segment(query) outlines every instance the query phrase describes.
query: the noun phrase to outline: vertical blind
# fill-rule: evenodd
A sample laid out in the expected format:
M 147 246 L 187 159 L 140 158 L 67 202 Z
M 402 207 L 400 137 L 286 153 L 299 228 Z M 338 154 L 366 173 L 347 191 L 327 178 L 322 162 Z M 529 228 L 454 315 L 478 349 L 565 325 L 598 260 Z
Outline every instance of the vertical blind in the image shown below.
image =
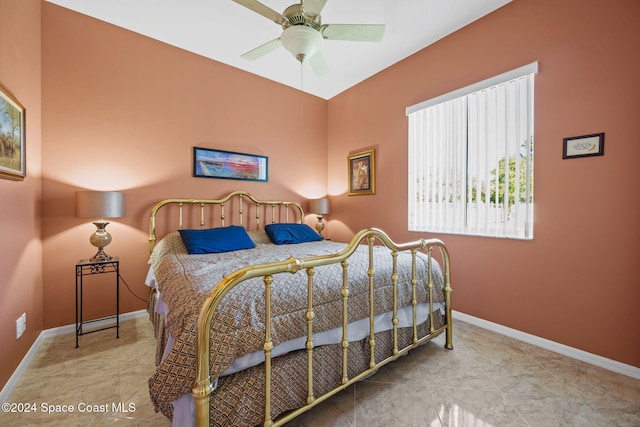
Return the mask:
M 409 126 L 409 198 L 409 230 L 530 239 L 533 237 L 533 96 L 534 74 L 537 70 L 537 62 L 476 84 L 408 108 Z

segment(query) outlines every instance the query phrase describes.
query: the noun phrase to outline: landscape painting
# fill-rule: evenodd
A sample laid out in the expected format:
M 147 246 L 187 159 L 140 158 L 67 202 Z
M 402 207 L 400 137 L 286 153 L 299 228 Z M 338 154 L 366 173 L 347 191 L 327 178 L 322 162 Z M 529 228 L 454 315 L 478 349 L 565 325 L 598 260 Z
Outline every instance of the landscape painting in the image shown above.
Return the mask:
M 194 147 L 193 177 L 198 177 L 231 179 L 261 181 L 268 181 L 268 158 L 265 156 Z
M 0 178 L 15 180 L 23 180 L 26 174 L 25 151 L 25 109 L 9 91 L 9 90 L 0 84 Z

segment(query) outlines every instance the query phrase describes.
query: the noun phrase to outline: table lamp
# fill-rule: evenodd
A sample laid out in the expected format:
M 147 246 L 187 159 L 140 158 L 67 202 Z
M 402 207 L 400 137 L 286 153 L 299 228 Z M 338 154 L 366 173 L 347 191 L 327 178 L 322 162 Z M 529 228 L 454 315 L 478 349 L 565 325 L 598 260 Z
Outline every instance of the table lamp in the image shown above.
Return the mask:
M 316 214 L 318 220 L 315 226 L 318 233 L 322 236 L 322 232 L 325 228 L 325 224 L 323 221 L 323 215 L 330 214 L 330 202 L 328 198 L 322 198 L 318 199 L 313 199 L 309 201 L 309 207 L 310 213 Z
M 103 218 L 118 218 L 124 216 L 125 210 L 125 194 L 121 192 L 89 191 L 79 191 L 75 193 L 75 212 L 77 217 L 85 217 L 100 218 L 93 223 L 97 229 L 89 239 L 92 245 L 98 248 L 98 252 L 89 260 L 94 261 L 104 261 L 111 258 L 104 252 L 104 248 L 111 243 L 111 235 L 104 229 L 109 223 Z

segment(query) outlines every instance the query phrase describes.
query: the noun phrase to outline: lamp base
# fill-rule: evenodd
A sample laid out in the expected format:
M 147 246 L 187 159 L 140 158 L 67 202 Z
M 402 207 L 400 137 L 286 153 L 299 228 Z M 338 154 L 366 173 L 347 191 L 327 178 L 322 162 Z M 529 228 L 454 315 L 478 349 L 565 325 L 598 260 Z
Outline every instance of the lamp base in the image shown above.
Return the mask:
M 101 247 L 98 252 L 92 257 L 91 256 L 90 261 L 107 261 L 111 259 L 111 256 L 107 255 Z
M 318 214 L 317 219 L 318 220 L 315 226 L 316 229 L 318 233 L 322 236 L 322 231 L 323 231 L 325 227 L 325 223 L 323 221 L 323 217 L 319 215 Z
M 104 228 L 110 223 L 102 219 L 92 223 L 98 228 L 96 230 L 89 239 L 91 244 L 97 248 L 98 248 L 98 252 L 89 260 L 93 261 L 105 261 L 111 258 L 104 251 L 104 247 L 110 244 L 112 239 L 110 234 Z

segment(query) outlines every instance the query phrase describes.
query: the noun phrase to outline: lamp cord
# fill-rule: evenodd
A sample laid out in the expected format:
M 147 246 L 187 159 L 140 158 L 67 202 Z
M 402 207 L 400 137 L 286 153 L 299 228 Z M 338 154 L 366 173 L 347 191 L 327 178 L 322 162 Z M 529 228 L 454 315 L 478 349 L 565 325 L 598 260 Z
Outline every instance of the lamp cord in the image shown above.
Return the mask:
M 145 304 L 148 304 L 148 300 L 146 300 L 140 297 L 132 291 L 125 279 L 118 273 L 119 278 L 120 278 L 125 285 L 129 292 L 135 297 L 141 301 L 145 302 Z

